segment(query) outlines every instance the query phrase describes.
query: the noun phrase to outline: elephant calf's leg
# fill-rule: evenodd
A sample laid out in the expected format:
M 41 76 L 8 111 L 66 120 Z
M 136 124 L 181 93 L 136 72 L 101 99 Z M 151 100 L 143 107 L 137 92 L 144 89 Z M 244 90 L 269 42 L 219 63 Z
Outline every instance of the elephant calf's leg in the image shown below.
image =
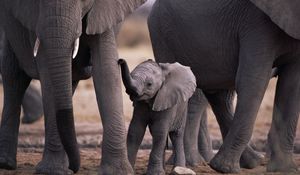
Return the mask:
M 157 175 L 161 175 L 165 174 L 164 167 L 164 155 L 167 137 L 167 131 L 166 133 L 167 128 L 165 127 L 161 127 L 160 124 L 152 124 L 154 125 L 149 125 L 150 131 L 151 134 L 153 138 L 153 142 L 152 149 L 150 155 L 147 171 L 147 175 L 153 175 L 153 174 Z
M 198 138 L 198 148 L 201 155 L 202 155 L 206 162 L 209 162 L 213 156 L 214 155 L 212 146 L 212 142 L 210 136 L 208 128 L 207 119 L 207 112 L 206 110 L 202 113 L 202 117 L 201 119 L 199 131 Z
M 138 150 L 141 143 L 143 139 L 146 129 L 148 121 L 147 113 L 147 106 L 148 105 L 144 104 L 137 103 L 135 109 L 134 107 L 133 117 L 129 127 L 127 138 L 127 142 L 128 158 L 131 165 L 134 168 L 135 163 Z
M 203 93 L 200 89 L 196 89 L 195 93 L 193 95 L 189 100 L 188 105 L 188 110 L 185 129 L 184 138 L 184 147 L 187 165 L 194 166 L 196 166 L 200 164 L 205 164 L 205 161 L 199 151 L 200 149 L 198 143 L 199 142 L 201 142 L 201 149 L 201 151 L 202 149 L 204 154 L 206 152 L 202 148 L 205 147 L 206 138 L 202 137 L 204 133 L 199 133 L 206 129 L 204 128 L 200 128 L 201 121 L 202 121 L 208 104 L 206 99 Z M 201 134 L 201 136 L 198 135 Z M 202 140 L 197 140 L 200 139 Z
M 0 168 L 7 169 L 16 169 L 16 156 L 18 139 L 20 118 L 21 104 L 25 91 L 29 84 L 31 80 L 23 71 L 19 69 L 18 63 L 16 58 L 12 51 L 8 45 L 6 45 L 5 50 L 5 54 L 3 58 L 2 65 L 3 84 L 4 90 L 4 105 L 2 115 L 0 133 Z
M 293 159 L 293 147 L 297 124 L 298 123 L 300 100 L 300 61 L 289 65 L 285 65 L 278 70 L 280 71 L 276 89 L 275 102 L 273 112 L 273 117 L 271 129 L 268 138 L 269 147 L 271 152 L 270 160 L 267 166 L 267 171 L 275 172 L 292 171 L 297 171 L 297 166 Z
M 174 155 L 174 166 L 186 167 L 185 166 L 186 163 L 184 151 L 183 138 L 183 130 L 182 132 L 178 131 L 173 131 L 169 133 L 170 138 L 172 142 Z

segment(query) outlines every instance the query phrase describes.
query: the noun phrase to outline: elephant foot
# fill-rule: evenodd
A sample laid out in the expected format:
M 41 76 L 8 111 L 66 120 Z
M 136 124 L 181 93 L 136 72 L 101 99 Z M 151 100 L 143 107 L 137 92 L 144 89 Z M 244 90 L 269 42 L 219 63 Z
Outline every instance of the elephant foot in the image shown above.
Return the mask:
M 39 174 L 64 175 L 69 174 L 73 174 L 73 171 L 68 169 L 68 165 L 69 165 L 67 157 L 64 151 L 52 151 L 46 150 L 48 151 L 44 151 L 43 158 L 41 162 L 40 161 L 36 167 L 36 173 Z
M 210 161 L 209 166 L 216 171 L 222 173 L 236 173 L 240 172 L 240 168 L 238 160 L 233 159 L 232 156 L 233 155 L 223 155 L 219 153 L 216 154 L 214 158 Z
M 0 169 L 13 170 L 15 170 L 17 166 L 16 161 L 16 159 L 14 158 L 10 158 L 6 156 L 0 156 Z
M 193 170 L 189 169 L 190 168 L 176 166 L 173 170 L 172 169 L 171 175 L 196 175 L 196 174 Z
M 186 159 L 186 165 L 194 167 L 200 165 L 207 165 L 206 159 L 205 161 L 204 159 L 200 154 L 198 151 L 191 151 L 193 152 L 185 153 Z
M 209 162 L 214 156 L 213 150 L 211 149 L 207 150 L 199 150 L 199 152 L 201 156 L 202 158 L 203 156 L 203 159 L 207 162 Z
M 297 166 L 292 157 L 293 156 L 283 156 L 285 157 L 277 158 L 271 158 L 267 165 L 267 172 L 294 172 L 294 173 L 299 171 L 298 167 Z
M 163 168 L 155 168 L 157 167 L 153 168 L 149 167 L 147 170 L 147 171 L 146 175 L 165 175 L 165 172 Z
M 261 154 L 253 150 L 252 148 L 248 147 L 247 147 L 243 153 L 242 153 L 240 161 L 240 165 L 242 168 L 251 169 L 252 169 L 260 165 L 261 165 L 262 162 L 264 158 L 263 154 Z
M 99 170 L 98 175 L 132 175 L 134 174 L 134 172 L 128 160 L 125 160 L 121 161 L 120 159 L 116 158 L 116 159 L 110 162 L 104 161 L 102 160 Z
M 166 162 L 166 165 L 174 165 L 175 164 L 174 160 L 175 162 L 175 155 L 173 151 L 171 155 L 169 158 Z
M 38 115 L 24 115 L 22 118 L 22 123 L 25 124 L 31 124 L 40 119 L 41 117 L 42 119 L 42 114 Z

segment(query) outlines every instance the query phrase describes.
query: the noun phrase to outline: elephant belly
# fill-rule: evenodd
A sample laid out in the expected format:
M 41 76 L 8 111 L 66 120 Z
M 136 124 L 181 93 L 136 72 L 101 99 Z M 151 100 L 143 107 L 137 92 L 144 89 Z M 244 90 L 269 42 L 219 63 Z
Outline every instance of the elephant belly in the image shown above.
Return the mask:
M 175 61 L 179 62 L 184 65 L 191 67 L 197 79 L 197 84 L 199 88 L 208 89 L 216 89 L 233 88 L 235 84 L 235 79 L 238 66 L 239 52 L 239 24 L 243 19 L 243 14 L 245 9 L 238 7 L 243 6 L 236 0 L 227 0 L 223 1 L 209 0 L 191 0 L 187 3 L 180 3 L 180 0 L 175 0 L 171 2 L 170 0 L 165 0 L 163 4 L 168 12 L 167 15 L 161 16 L 160 15 L 161 21 L 168 21 L 168 24 L 160 23 L 161 27 L 164 32 L 165 40 L 172 53 L 175 57 Z

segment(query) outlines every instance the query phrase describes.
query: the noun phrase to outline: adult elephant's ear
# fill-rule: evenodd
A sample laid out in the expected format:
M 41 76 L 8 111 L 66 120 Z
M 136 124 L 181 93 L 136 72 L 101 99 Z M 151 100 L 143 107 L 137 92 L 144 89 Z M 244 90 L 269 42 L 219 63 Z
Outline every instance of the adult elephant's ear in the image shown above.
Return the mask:
M 170 63 L 160 63 L 165 80 L 161 88 L 158 92 L 155 98 L 152 110 L 157 111 L 161 111 L 169 108 L 175 105 L 188 100 L 193 94 L 196 88 L 196 81 L 195 77 L 190 68 L 182 65 L 178 63 L 168 64 Z
M 127 15 L 131 13 L 138 7 L 143 4 L 147 0 L 94 0 L 94 3 L 87 17 L 87 26 L 86 33 L 89 34 L 100 34 L 107 30 L 111 28 L 115 25 L 121 22 Z
M 249 0 L 252 2 L 265 13 L 271 18 L 271 20 L 287 33 L 289 35 L 296 39 L 300 39 L 300 1 L 298 0 Z

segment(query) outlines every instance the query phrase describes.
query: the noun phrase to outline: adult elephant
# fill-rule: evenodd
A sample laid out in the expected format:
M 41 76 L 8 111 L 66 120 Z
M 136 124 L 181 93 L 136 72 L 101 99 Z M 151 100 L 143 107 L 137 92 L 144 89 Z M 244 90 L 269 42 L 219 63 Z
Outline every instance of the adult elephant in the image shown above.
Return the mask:
M 32 78 L 41 80 L 45 119 L 45 147 L 42 160 L 37 166 L 37 173 L 50 174 L 67 174 L 68 168 L 75 172 L 79 171 L 80 159 L 73 118 L 72 95 L 79 81 L 93 76 L 99 109 L 102 119 L 104 131 L 102 149 L 102 159 L 100 167 L 100 174 L 129 174 L 133 172 L 127 159 L 125 129 L 124 122 L 122 118 L 123 112 L 120 77 L 117 61 L 118 57 L 115 44 L 116 26 L 128 14 L 145 1 L 142 0 L 33 0 L 3 0 L 0 4 L 1 22 L 4 28 L 6 38 L 4 46 L 4 57 L 2 63 L 2 70 L 4 90 L 4 107 L 2 117 L 0 135 L 0 168 L 9 169 L 16 169 L 16 157 L 19 123 L 20 106 L 24 93 Z M 69 158 L 66 159 L 65 152 Z
M 239 161 L 243 157 L 252 133 L 255 119 L 272 72 L 272 67 L 278 67 L 278 79 L 274 104 L 272 127 L 269 134 L 269 141 L 271 148 L 271 158 L 267 166 L 267 171 L 296 171 L 297 167 L 293 159 L 293 144 L 299 112 L 300 98 L 300 18 L 300 2 L 291 0 L 225 0 L 221 1 L 213 0 L 188 0 L 183 2 L 179 0 L 158 0 L 154 5 L 148 23 L 155 56 L 158 62 L 177 62 L 191 67 L 197 79 L 197 86 L 203 90 L 211 104 L 218 104 L 220 94 L 233 89 L 237 91 L 237 104 L 233 120 L 225 131 L 225 137 L 224 142 L 219 151 L 210 162 L 210 166 L 217 171 L 226 173 L 239 172 L 240 168 Z M 213 106 L 214 111 L 219 110 Z

